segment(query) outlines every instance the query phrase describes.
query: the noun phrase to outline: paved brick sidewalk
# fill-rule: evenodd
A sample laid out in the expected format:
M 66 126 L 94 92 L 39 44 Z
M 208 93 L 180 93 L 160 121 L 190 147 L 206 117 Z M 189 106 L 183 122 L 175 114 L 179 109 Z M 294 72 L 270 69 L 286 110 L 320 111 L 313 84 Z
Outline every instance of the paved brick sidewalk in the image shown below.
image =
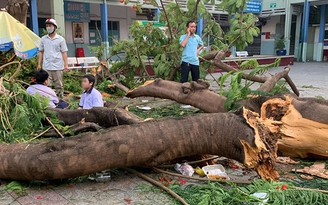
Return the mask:
M 136 204 L 151 205 L 155 204 L 160 205 L 165 205 L 172 204 L 172 198 L 164 193 L 158 192 L 149 192 L 136 189 L 139 184 L 145 184 L 150 185 L 150 184 L 131 174 L 127 174 L 122 172 L 123 173 L 106 182 L 87 182 L 72 184 L 61 185 L 57 187 L 49 187 L 51 188 L 43 187 L 35 187 L 27 190 L 22 194 L 17 194 L 12 191 L 8 191 L 0 190 L 0 204 L 3 205 L 125 205 L 129 204 L 138 205 Z

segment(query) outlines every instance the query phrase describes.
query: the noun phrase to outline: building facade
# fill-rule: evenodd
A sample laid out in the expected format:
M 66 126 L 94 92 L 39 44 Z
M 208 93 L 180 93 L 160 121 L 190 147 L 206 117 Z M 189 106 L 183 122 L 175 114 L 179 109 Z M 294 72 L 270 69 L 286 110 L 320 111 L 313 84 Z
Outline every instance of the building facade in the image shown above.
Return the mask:
M 113 44 L 113 39 L 119 40 L 128 38 L 129 28 L 133 20 L 150 20 L 155 16 L 158 9 L 153 7 L 148 1 L 130 0 L 128 4 L 124 3 L 124 0 L 30 0 L 30 8 L 28 20 L 28 25 L 33 31 L 41 36 L 44 32 L 44 23 L 47 18 L 52 18 L 56 19 L 59 26 L 59 33 L 65 36 L 69 49 L 68 56 L 75 56 L 76 48 L 83 48 L 86 56 L 90 56 L 94 55 L 90 49 L 90 46 L 98 46 L 102 43 L 108 47 Z M 254 43 L 246 48 L 252 55 L 275 55 L 275 37 L 279 36 L 286 40 L 286 49 L 288 55 L 294 55 L 297 60 L 305 62 L 308 61 L 322 61 L 327 59 L 328 53 L 328 13 L 327 8 L 328 0 L 252 0 L 247 4 L 251 5 L 245 10 L 255 13 L 259 18 L 260 35 L 255 39 Z M 217 9 L 216 5 L 207 4 L 207 8 L 224 29 L 229 29 L 229 15 L 221 10 Z M 143 13 L 136 12 L 132 7 L 137 2 L 141 3 L 143 8 Z M 183 9 L 186 9 L 186 0 L 179 1 Z M 6 2 L 0 1 L 0 7 L 5 7 Z M 199 34 L 201 34 L 202 24 L 202 20 L 198 29 Z M 164 5 L 172 1 L 169 0 L 163 0 Z M 216 4 L 220 4 L 220 0 L 216 0 Z
M 261 14 L 261 18 L 265 18 L 266 25 L 262 27 L 261 38 L 261 55 L 270 55 L 274 54 L 274 36 L 282 36 L 286 41 L 286 46 L 287 54 L 294 55 L 297 60 L 302 62 L 311 61 L 320 61 L 327 60 L 328 52 L 328 13 L 327 8 L 328 0 L 263 0 L 263 6 Z

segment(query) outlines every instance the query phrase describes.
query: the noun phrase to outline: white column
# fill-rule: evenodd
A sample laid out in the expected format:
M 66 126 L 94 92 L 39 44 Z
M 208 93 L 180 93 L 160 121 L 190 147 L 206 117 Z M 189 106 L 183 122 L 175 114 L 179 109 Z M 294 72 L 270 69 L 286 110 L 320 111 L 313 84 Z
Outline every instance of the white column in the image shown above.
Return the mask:
M 66 36 L 65 29 L 65 23 L 64 6 L 64 1 L 62 0 L 50 0 L 51 8 L 52 18 L 55 19 L 58 25 L 58 31 L 61 35 Z
M 302 15 L 300 14 L 297 15 L 296 25 L 295 38 L 295 42 L 294 55 L 298 62 L 300 59 L 300 35 L 301 29 Z
M 319 32 L 318 43 L 317 50 L 316 61 L 323 61 L 323 57 L 324 39 L 325 30 L 326 16 L 326 5 L 321 5 L 320 23 Z
M 287 52 L 287 55 L 291 54 L 290 53 L 290 44 L 291 30 L 292 12 L 292 5 L 291 5 L 289 0 L 285 0 L 285 29 L 284 33 L 285 43 L 285 48 Z

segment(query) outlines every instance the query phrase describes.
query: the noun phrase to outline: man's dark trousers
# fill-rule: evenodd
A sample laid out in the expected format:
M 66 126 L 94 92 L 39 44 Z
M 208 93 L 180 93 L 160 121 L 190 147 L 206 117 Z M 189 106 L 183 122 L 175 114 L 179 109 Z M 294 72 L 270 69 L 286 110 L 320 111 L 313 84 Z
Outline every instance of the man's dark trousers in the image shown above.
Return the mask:
M 184 62 L 182 62 L 181 67 L 181 83 L 187 82 L 188 81 L 189 73 L 191 70 L 192 80 L 193 81 L 197 81 L 199 79 L 200 75 L 199 67 L 198 65 L 194 65 Z

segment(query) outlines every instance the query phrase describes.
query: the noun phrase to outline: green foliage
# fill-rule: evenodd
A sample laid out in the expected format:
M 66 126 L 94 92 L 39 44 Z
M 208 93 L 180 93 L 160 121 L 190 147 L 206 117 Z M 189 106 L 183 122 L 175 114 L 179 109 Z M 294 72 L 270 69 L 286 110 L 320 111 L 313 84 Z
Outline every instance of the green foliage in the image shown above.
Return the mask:
M 81 86 L 80 87 L 82 79 L 80 76 L 82 76 L 86 73 L 78 72 L 73 73 L 76 75 L 72 75 L 71 71 L 70 73 L 63 72 L 63 86 L 64 90 L 69 91 L 75 94 L 81 94 L 83 90 Z
M 191 205 L 206 205 L 211 204 L 215 205 L 228 204 L 247 204 L 251 205 L 263 203 L 264 204 L 282 205 L 301 204 L 309 204 L 318 205 L 325 204 L 328 199 L 328 195 L 312 191 L 299 190 L 294 188 L 293 184 L 281 182 L 269 182 L 265 180 L 254 180 L 252 184 L 245 186 L 238 186 L 234 184 L 229 184 L 229 186 L 225 186 L 219 183 L 213 183 L 209 182 L 201 186 L 197 185 L 189 185 L 184 188 L 177 184 L 172 185 L 169 187 L 186 200 L 187 203 Z M 262 192 L 267 194 L 268 203 L 264 203 L 262 199 L 257 198 L 251 194 Z M 288 188 L 284 190 L 280 189 L 285 184 Z
M 110 88 L 107 86 L 113 84 L 113 82 L 109 80 L 105 80 L 100 83 L 96 85 L 96 89 L 99 90 L 103 91 L 107 93 L 111 93 L 112 92 L 112 88 Z
M 4 82 L 6 89 L 10 90 L 10 94 L 6 94 L 0 95 L 0 106 L 1 110 L 0 115 L 0 142 L 10 143 L 15 142 L 22 142 L 33 138 L 35 133 L 39 130 L 43 128 L 42 121 L 46 116 L 44 112 L 49 103 L 49 99 L 36 95 L 31 95 L 22 88 L 20 84 L 16 83 L 11 85 L 11 84 Z
M 247 13 L 241 15 L 239 11 L 243 10 L 246 2 L 243 0 L 224 0 L 219 6 L 236 16 L 231 20 L 231 28 L 229 32 L 224 33 L 220 25 L 215 20 L 205 7 L 206 3 L 216 4 L 214 0 L 187 0 L 187 11 L 182 10 L 181 5 L 173 1 L 165 5 L 165 12 L 161 12 L 159 19 L 160 23 L 166 24 L 167 28 L 163 31 L 159 28 L 155 27 L 152 23 L 143 26 L 137 22 L 133 22 L 130 28 L 131 40 L 115 41 L 115 45 L 110 50 L 111 54 L 114 55 L 123 52 L 127 55 L 123 62 L 115 62 L 112 67 L 121 68 L 125 68 L 125 75 L 128 80 L 132 80 L 137 69 L 141 69 L 141 75 L 145 76 L 144 70 L 149 58 L 153 59 L 152 67 L 155 73 L 156 77 L 167 79 L 171 76 L 172 70 L 181 63 L 181 58 L 182 48 L 179 42 L 180 36 L 186 33 L 186 22 L 190 20 L 198 21 L 200 17 L 206 20 L 206 24 L 203 29 L 204 39 L 208 38 L 211 46 L 211 51 L 226 50 L 230 46 L 237 46 L 237 48 L 242 50 L 244 47 L 253 42 L 255 36 L 259 35 L 259 30 L 255 25 L 256 18 L 253 14 Z M 205 77 L 206 71 L 209 67 L 208 63 L 202 63 L 200 66 L 202 75 L 201 78 Z M 174 77 L 175 82 L 180 80 L 180 70 Z M 156 1 L 149 1 L 162 10 L 162 5 L 158 5 Z
M 239 13 L 241 11 L 245 10 L 246 2 L 246 0 L 222 0 L 218 7 L 222 9 L 230 14 Z
M 138 184 L 135 188 L 135 190 L 140 191 L 147 193 L 152 192 L 156 193 L 160 193 L 161 190 L 158 187 L 147 184 Z
M 285 81 L 278 82 L 276 86 L 269 92 L 253 91 L 250 87 L 254 83 L 251 81 L 241 79 L 244 73 L 244 69 L 248 69 L 253 68 L 253 70 L 248 74 L 251 76 L 258 75 L 262 75 L 266 72 L 271 68 L 279 66 L 281 59 L 277 57 L 276 61 L 270 64 L 263 65 L 259 65 L 256 59 L 254 59 L 242 62 L 240 65 L 241 70 L 235 73 L 231 72 L 227 73 L 223 75 L 219 78 L 220 86 L 220 95 L 227 97 L 224 107 L 229 110 L 233 110 L 239 106 L 236 104 L 238 101 L 249 98 L 249 96 L 256 95 L 260 95 L 273 94 L 282 92 L 286 92 L 290 91 L 286 87 Z M 229 90 L 223 90 L 223 86 L 225 82 L 230 78 L 230 83 Z
M 18 181 L 11 181 L 11 182 L 7 184 L 7 185 L 3 187 L 3 190 L 7 190 L 15 192 L 16 194 L 20 194 L 21 195 L 25 194 L 25 191 L 30 187 L 26 184 Z
M 156 118 L 169 117 L 180 116 L 197 113 L 201 112 L 203 112 L 197 109 L 187 109 L 181 108 L 181 104 L 175 103 L 177 104 L 170 105 L 163 108 L 164 107 L 158 108 L 154 108 L 150 110 L 143 110 L 136 107 L 129 107 L 129 111 L 137 115 L 142 118 Z
M 278 50 L 284 50 L 285 48 L 285 41 L 282 37 L 278 36 L 276 36 L 275 39 L 275 46 L 274 48 Z
M 314 96 L 317 98 L 322 100 L 326 100 L 325 99 L 323 96 L 319 95 L 318 96 Z
M 14 59 L 18 61 L 22 64 L 20 65 L 22 65 L 19 73 L 16 79 L 19 79 L 25 82 L 29 82 L 31 81 L 31 77 L 33 77 L 37 67 L 37 57 L 32 57 L 34 58 L 24 60 L 17 57 Z M 6 67 L 1 71 L 0 70 L 0 75 L 4 76 L 8 76 L 8 77 L 12 76 L 15 72 L 17 68 L 17 64 L 13 64 Z M 5 58 L 9 58 L 9 56 L 5 56 Z
M 318 87 L 316 87 L 312 85 L 303 85 L 302 88 L 316 89 L 321 89 Z
M 226 36 L 229 42 L 236 41 L 232 44 L 239 50 L 243 50 L 248 45 L 253 43 L 255 37 L 259 35 L 260 29 L 254 25 L 257 20 L 257 17 L 251 13 L 247 13 L 242 15 L 238 13 L 236 13 L 233 19 L 230 20 L 231 25 L 230 27 L 230 31 Z

